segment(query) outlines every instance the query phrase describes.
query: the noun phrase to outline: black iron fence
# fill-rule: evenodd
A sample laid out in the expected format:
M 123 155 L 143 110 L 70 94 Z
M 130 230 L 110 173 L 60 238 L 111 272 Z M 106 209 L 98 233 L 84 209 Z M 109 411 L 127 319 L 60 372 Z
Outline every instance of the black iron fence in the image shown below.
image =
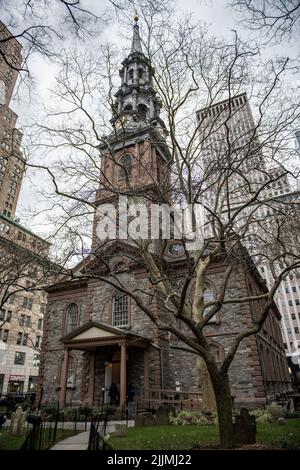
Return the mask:
M 112 448 L 107 441 L 107 433 L 106 433 L 109 414 L 106 412 L 92 418 L 91 423 L 89 437 L 88 450 L 108 450 Z
M 27 421 L 29 426 L 29 431 L 23 444 L 20 450 L 44 450 L 53 447 L 55 443 L 83 431 L 86 431 L 90 425 L 89 444 L 89 449 L 96 450 L 108 449 L 110 448 L 106 441 L 106 431 L 108 419 L 111 417 L 114 410 L 109 407 L 104 411 L 100 413 L 87 407 L 72 408 L 60 410 L 57 403 L 53 403 L 41 408 L 41 415 L 28 414 Z
M 20 450 L 44 450 L 48 449 L 52 447 L 56 441 L 57 431 L 57 427 L 58 421 L 53 419 L 49 420 L 39 421 L 34 423 L 32 428 L 28 434 Z
M 58 405 L 51 407 L 51 413 L 48 414 L 43 408 L 40 415 L 28 414 L 27 421 L 30 427 L 29 431 L 21 450 L 42 450 L 51 448 L 55 443 L 83 431 L 87 431 L 88 422 L 86 414 L 83 422 L 79 409 L 73 409 L 71 414 L 66 415 L 65 410 L 59 410 Z

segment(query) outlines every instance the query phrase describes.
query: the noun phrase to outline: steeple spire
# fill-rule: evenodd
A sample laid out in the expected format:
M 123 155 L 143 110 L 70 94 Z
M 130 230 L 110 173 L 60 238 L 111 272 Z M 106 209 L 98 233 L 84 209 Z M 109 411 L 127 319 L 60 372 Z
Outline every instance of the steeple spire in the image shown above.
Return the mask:
M 122 67 L 119 72 L 121 79 L 121 85 L 115 95 L 116 99 L 113 106 L 114 112 L 111 121 L 114 126 L 123 130 L 142 128 L 149 126 L 165 126 L 159 116 L 160 113 L 161 103 L 153 86 L 154 70 L 149 59 L 143 52 L 138 23 L 139 18 L 136 13 L 134 17 L 133 35 L 131 51 L 128 56 L 122 61 Z
M 131 53 L 136 53 L 134 52 L 142 53 L 142 48 L 141 41 L 139 33 L 139 29 L 138 22 L 139 18 L 137 14 L 137 12 L 134 17 L 135 25 L 134 23 L 133 30 L 133 37 L 132 42 Z

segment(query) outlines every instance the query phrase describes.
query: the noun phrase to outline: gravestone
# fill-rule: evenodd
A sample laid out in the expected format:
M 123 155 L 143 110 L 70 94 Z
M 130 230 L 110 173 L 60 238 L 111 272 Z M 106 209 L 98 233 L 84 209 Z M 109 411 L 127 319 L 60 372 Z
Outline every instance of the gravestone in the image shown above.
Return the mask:
M 133 419 L 135 416 L 137 412 L 137 403 L 135 402 L 129 402 L 128 405 L 128 419 Z
M 135 427 L 140 427 L 144 426 L 144 415 L 142 414 L 137 414 L 135 417 Z
M 23 412 L 21 406 L 18 406 L 17 410 L 12 414 L 11 419 L 11 423 L 10 430 L 12 435 L 16 436 L 20 436 L 24 434 L 25 430 L 25 428 L 26 412 Z
M 170 425 L 169 412 L 168 408 L 162 407 L 160 406 L 156 412 L 156 424 L 159 425 Z
M 114 435 L 117 437 L 126 437 L 127 435 L 127 428 L 126 424 L 115 424 L 115 428 Z
M 156 422 L 155 418 L 152 413 L 146 413 L 148 414 L 144 414 L 144 426 L 155 426 L 156 424 Z
M 235 422 L 233 426 L 234 432 L 234 440 L 236 444 L 256 444 L 256 420 L 255 416 L 250 415 L 246 408 L 242 408 L 240 411 L 240 415 L 236 417 Z

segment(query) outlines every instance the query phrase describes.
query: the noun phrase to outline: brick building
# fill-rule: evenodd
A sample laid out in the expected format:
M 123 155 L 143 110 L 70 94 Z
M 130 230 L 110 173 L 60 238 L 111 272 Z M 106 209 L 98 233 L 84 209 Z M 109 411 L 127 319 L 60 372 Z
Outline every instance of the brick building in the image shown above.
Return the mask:
M 46 294 L 41 289 L 42 285 L 39 281 L 39 264 L 36 257 L 47 257 L 49 246 L 47 242 L 20 224 L 15 215 L 25 167 L 25 161 L 20 148 L 22 134 L 16 127 L 17 116 L 10 107 L 10 103 L 22 61 L 20 44 L 11 34 L 4 24 L 0 21 L 0 47 L 5 57 L 0 54 L 0 394 L 30 392 L 36 389 L 40 358 L 40 350 L 43 328 L 43 319 L 46 302 Z
M 43 402 L 59 400 L 61 406 L 73 402 L 83 402 L 96 405 L 103 402 L 109 403 L 109 390 L 112 383 L 119 385 L 120 405 L 126 401 L 127 388 L 130 383 L 136 391 L 136 398 L 150 399 L 156 393 L 168 396 L 171 391 L 182 397 L 190 397 L 200 391 L 196 356 L 182 347 L 180 341 L 171 335 L 159 331 L 133 300 L 96 276 L 84 277 L 87 271 L 106 276 L 108 267 L 130 289 L 138 288 L 141 297 L 151 310 L 163 315 L 167 314 L 154 295 L 150 300 L 146 293 L 152 289 L 146 270 L 140 263 L 136 247 L 129 241 L 115 240 L 101 246 L 96 233 L 97 216 L 96 215 L 93 237 L 93 250 L 100 249 L 105 263 L 90 255 L 75 268 L 74 272 L 82 275 L 82 279 L 60 282 L 48 287 L 47 313 L 45 317 L 41 359 L 41 382 L 43 386 Z M 165 127 L 159 115 L 160 103 L 152 86 L 154 71 L 148 59 L 142 52 L 138 25 L 135 23 L 131 53 L 123 62 L 120 72 L 122 83 L 116 95 L 115 114 L 113 118 L 114 131 L 100 147 L 102 174 L 97 199 L 98 203 L 113 202 L 116 195 L 126 187 L 126 180 L 130 180 L 131 187 L 141 200 L 158 186 L 168 187 L 170 176 L 169 166 L 170 156 L 165 139 Z M 268 400 L 288 394 L 290 390 L 290 380 L 279 325 L 280 316 L 275 304 L 269 317 L 260 333 L 243 341 L 230 368 L 230 379 L 236 403 L 252 406 L 264 405 Z M 217 360 L 221 361 L 233 338 L 246 325 L 251 325 L 263 307 L 262 301 L 254 304 L 240 303 L 223 307 L 221 313 L 212 318 L 205 331 Z M 266 292 L 266 287 L 253 263 L 249 259 L 247 263 L 236 263 L 227 294 L 241 297 Z M 169 243 L 168 251 L 164 259 L 171 276 L 178 283 L 184 282 L 187 266 L 178 242 L 174 241 Z M 208 270 L 205 294 L 209 298 L 217 292 L 221 277 L 225 272 L 228 260 L 220 259 Z

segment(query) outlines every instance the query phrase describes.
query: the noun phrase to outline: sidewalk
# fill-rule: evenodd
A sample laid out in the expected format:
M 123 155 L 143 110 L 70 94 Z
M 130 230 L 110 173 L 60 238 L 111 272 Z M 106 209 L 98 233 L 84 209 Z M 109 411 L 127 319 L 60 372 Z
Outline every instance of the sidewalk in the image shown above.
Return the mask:
M 68 438 L 55 444 L 50 450 L 87 450 L 89 437 L 89 431 L 87 431 Z M 126 421 L 109 421 L 107 424 L 107 434 L 114 432 L 116 424 L 126 424 Z M 128 427 L 134 427 L 134 420 L 128 420 Z
M 68 438 L 54 445 L 51 449 L 52 450 L 87 450 L 88 445 L 89 433 L 88 431 L 87 431 Z

